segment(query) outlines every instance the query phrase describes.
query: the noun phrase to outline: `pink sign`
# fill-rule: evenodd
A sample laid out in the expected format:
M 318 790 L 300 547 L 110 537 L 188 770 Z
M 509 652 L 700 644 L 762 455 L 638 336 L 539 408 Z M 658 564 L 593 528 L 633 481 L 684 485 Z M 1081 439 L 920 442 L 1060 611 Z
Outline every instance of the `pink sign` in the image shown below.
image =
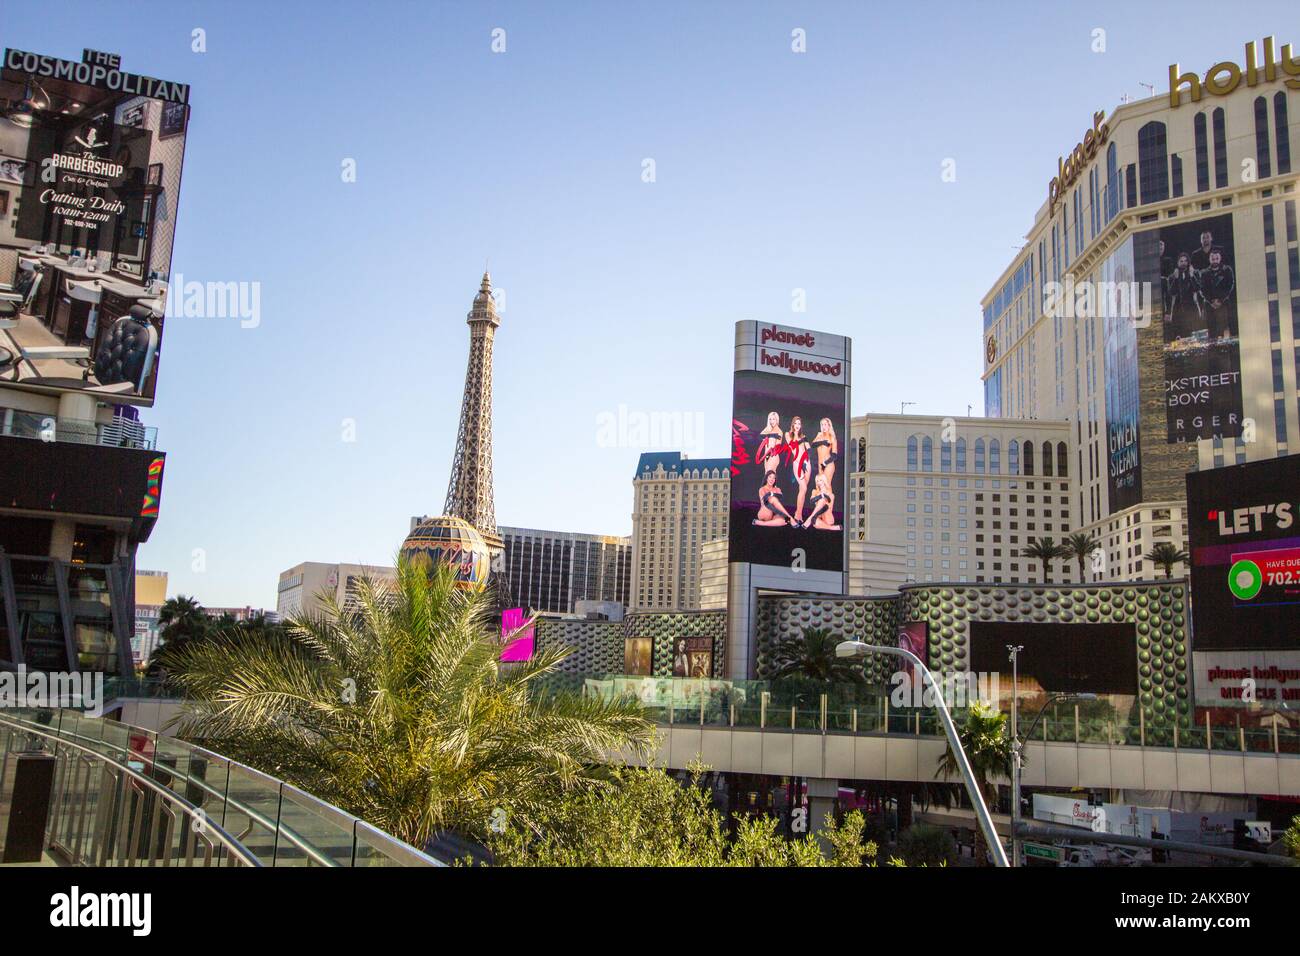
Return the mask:
M 523 608 L 505 609 L 502 618 L 502 638 L 506 643 L 499 658 L 503 662 L 514 662 L 530 660 L 534 652 L 534 628 L 531 624 L 525 630 L 521 630 L 527 619 Z

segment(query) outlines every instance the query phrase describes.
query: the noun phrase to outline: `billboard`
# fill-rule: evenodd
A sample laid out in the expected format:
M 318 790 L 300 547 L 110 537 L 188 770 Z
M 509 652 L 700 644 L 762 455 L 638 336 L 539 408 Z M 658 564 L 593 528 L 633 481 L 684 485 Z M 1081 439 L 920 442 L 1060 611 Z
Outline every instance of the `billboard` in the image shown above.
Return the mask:
M 1104 308 L 1103 343 L 1104 353 L 1109 509 L 1116 511 L 1131 507 L 1142 500 L 1140 457 L 1140 414 L 1137 330 L 1136 321 L 1139 304 L 1129 296 L 1117 296 L 1114 300 L 1116 308 Z M 1135 288 L 1134 246 L 1130 237 L 1101 266 L 1102 289 Z
M 798 574 L 814 571 L 842 574 L 845 570 L 848 449 L 848 340 L 803 329 L 740 323 L 752 327 L 753 343 L 738 341 L 737 367 L 734 375 L 729 536 L 729 561 L 791 570 L 791 587 L 803 589 Z
M 1010 684 L 1012 672 L 1007 645 L 1020 645 L 1017 667 L 1021 695 L 1044 693 L 1083 693 L 1136 695 L 1138 691 L 1137 635 L 1134 625 L 1109 623 L 1081 624 L 972 621 L 970 625 L 970 670 L 979 673 L 997 673 Z
M 84 391 L 120 404 L 152 404 L 156 388 L 188 120 L 189 86 L 122 71 L 117 56 L 88 50 L 78 62 L 6 48 L 0 65 L 0 209 L 0 281 L 14 288 L 0 305 L 3 384 L 39 391 Z
M 1296 526 L 1300 506 L 1300 454 L 1281 458 L 1190 473 L 1186 477 L 1190 550 L 1194 642 L 1195 650 L 1300 650 L 1300 527 Z
M 1161 226 L 1140 236 L 1143 276 L 1159 276 L 1163 338 L 1167 442 L 1241 436 L 1243 411 L 1234 240 L 1231 214 Z

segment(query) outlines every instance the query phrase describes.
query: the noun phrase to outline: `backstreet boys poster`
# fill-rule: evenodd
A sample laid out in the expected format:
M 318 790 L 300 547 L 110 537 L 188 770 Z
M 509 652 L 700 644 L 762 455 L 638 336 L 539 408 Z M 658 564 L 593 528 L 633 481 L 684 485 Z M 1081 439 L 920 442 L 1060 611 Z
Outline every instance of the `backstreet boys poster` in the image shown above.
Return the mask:
M 0 278 L 22 296 L 14 327 L 0 331 L 0 346 L 20 357 L 0 385 L 14 383 L 26 390 L 82 391 L 110 396 L 116 404 L 151 405 L 156 388 L 188 120 L 189 86 L 121 71 L 119 57 L 87 50 L 79 62 L 6 48 L 0 68 L 0 172 L 18 214 L 0 218 Z
M 1115 297 L 1104 310 L 1105 398 L 1107 432 L 1109 499 L 1111 511 L 1118 511 L 1138 503 L 1142 497 L 1139 432 L 1139 380 L 1136 317 L 1140 305 L 1126 295 Z M 1102 289 L 1136 289 L 1133 239 L 1128 239 L 1101 266 Z
M 1300 650 L 1300 516 L 1300 454 L 1275 459 L 1188 473 L 1186 478 L 1191 569 L 1190 576 L 1195 643 L 1197 650 Z
M 730 560 L 763 565 L 781 565 L 836 572 L 843 570 L 844 528 L 847 517 L 845 489 L 848 433 L 843 385 L 763 372 L 737 371 L 734 382 L 731 467 Z
M 1154 243 L 1144 234 L 1143 251 L 1146 256 L 1158 259 L 1158 270 L 1152 269 L 1153 261 L 1142 264 L 1146 276 L 1157 270 L 1163 307 L 1157 312 L 1163 325 L 1167 440 L 1172 443 L 1219 437 L 1240 437 L 1243 407 L 1240 369 L 1235 248 L 1231 215 L 1223 215 L 1161 226 L 1154 234 Z

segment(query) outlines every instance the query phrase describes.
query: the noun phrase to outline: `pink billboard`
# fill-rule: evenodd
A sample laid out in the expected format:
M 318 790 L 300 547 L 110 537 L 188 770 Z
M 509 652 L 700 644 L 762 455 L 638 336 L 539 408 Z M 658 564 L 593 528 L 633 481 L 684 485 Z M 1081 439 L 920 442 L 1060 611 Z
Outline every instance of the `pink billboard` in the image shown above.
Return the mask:
M 535 638 L 535 629 L 522 608 L 512 608 L 504 611 L 502 617 L 502 637 L 504 645 L 500 658 L 501 662 L 516 662 L 530 660 L 534 652 Z

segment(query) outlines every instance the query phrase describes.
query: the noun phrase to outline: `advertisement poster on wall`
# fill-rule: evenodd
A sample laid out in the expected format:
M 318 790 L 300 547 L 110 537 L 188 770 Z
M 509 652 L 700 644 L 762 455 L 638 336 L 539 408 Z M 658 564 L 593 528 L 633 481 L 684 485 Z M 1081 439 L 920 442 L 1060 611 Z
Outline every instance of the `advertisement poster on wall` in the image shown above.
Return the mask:
M 18 213 L 0 220 L 0 282 L 10 283 L 20 298 L 11 317 L 15 325 L 0 332 L 0 343 L 13 358 L 0 381 L 30 390 L 86 391 L 127 404 L 151 405 L 155 394 L 189 113 L 189 86 L 122 71 L 118 56 L 86 50 L 80 62 L 7 48 L 0 63 L 0 173 Z
M 761 325 L 756 329 L 755 370 L 738 369 L 734 375 L 729 536 L 729 561 L 836 573 L 844 570 L 848 428 L 846 339 L 805 330 Z
M 1139 380 L 1136 318 L 1139 305 L 1127 295 L 1107 299 L 1116 306 L 1105 308 L 1103 330 L 1109 503 L 1112 512 L 1128 508 L 1142 500 L 1139 430 Z M 1102 289 L 1136 289 L 1133 239 L 1129 238 L 1102 263 L 1101 272 Z
M 673 676 L 677 678 L 712 678 L 712 658 L 713 654 L 712 639 L 705 637 L 679 637 L 673 641 Z
M 1143 275 L 1157 275 L 1163 306 L 1157 311 L 1163 328 L 1167 442 L 1176 443 L 1241 435 L 1243 413 L 1236 278 L 1236 257 L 1231 215 L 1223 215 L 1168 225 L 1142 235 Z
M 624 671 L 626 675 L 649 676 L 652 672 L 652 639 L 635 637 L 625 639 L 625 652 Z
M 1190 575 L 1196 650 L 1287 650 L 1300 653 L 1300 527 L 1296 526 L 1300 507 L 1300 454 L 1281 458 L 1190 473 L 1186 477 L 1191 565 Z

